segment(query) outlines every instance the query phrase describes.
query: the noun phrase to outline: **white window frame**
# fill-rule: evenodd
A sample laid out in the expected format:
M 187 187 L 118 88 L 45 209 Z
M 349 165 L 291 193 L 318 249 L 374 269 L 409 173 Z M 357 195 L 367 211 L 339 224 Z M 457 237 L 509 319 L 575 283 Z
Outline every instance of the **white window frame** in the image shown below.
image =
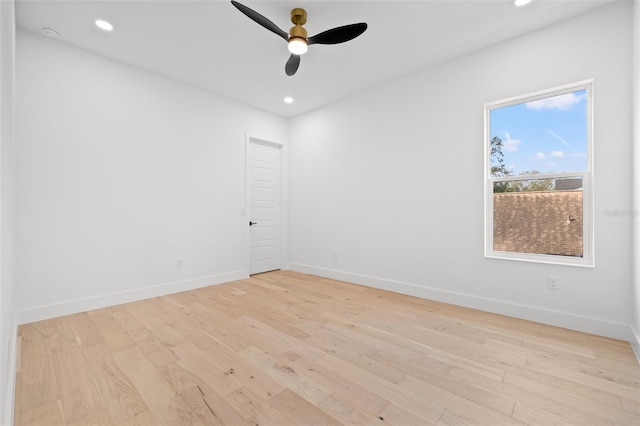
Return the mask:
M 593 103 L 593 80 L 591 79 L 549 89 L 488 103 L 484 107 L 484 115 L 485 139 L 484 143 L 485 221 L 485 258 L 501 259 L 562 265 L 589 267 L 594 267 L 593 188 Z M 575 172 L 497 177 L 491 177 L 491 153 L 490 114 L 492 110 L 573 92 L 586 89 L 587 111 L 587 161 L 586 170 Z M 493 193 L 494 183 L 505 181 L 518 181 L 532 179 L 566 178 L 581 177 L 583 184 L 583 257 L 493 251 Z

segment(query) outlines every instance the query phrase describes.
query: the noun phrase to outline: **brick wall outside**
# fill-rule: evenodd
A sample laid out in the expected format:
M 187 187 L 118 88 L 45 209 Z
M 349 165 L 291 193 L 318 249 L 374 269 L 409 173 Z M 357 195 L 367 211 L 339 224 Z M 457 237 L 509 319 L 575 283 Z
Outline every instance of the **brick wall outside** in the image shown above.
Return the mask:
M 494 251 L 514 252 L 571 256 L 583 256 L 583 242 L 582 191 L 578 190 L 571 191 L 511 192 L 494 194 Z

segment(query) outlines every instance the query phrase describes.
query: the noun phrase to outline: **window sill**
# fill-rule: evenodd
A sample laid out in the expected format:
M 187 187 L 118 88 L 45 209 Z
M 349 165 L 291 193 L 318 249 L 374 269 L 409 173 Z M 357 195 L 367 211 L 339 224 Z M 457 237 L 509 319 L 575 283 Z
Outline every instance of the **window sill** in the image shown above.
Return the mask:
M 485 254 L 485 258 L 491 259 L 526 262 L 533 263 L 538 263 L 554 265 L 590 268 L 594 268 L 595 266 L 593 259 L 576 257 L 564 256 L 543 255 L 503 252 L 490 252 Z

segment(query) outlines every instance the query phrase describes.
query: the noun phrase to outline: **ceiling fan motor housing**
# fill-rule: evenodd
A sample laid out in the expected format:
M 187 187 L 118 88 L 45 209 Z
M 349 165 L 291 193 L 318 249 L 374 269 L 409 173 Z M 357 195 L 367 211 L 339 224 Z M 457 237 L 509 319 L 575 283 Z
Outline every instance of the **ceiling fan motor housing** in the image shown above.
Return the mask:
M 291 21 L 296 25 L 289 30 L 290 39 L 297 38 L 304 39 L 302 40 L 306 41 L 308 36 L 306 29 L 301 26 L 307 22 L 307 14 L 305 10 L 301 8 L 296 8 L 291 11 Z
M 304 9 L 300 8 L 294 8 L 291 12 L 291 20 L 293 24 L 298 25 L 302 25 L 306 24 L 307 20 L 307 13 Z

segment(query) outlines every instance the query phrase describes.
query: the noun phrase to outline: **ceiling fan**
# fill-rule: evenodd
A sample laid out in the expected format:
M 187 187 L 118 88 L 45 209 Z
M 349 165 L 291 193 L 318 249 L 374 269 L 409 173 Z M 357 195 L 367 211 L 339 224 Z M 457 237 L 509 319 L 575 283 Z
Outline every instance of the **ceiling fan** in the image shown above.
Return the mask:
M 285 66 L 285 71 L 288 76 L 294 75 L 298 69 L 300 62 L 300 56 L 307 52 L 308 46 L 315 44 L 339 44 L 354 39 L 363 33 L 367 28 L 367 23 L 359 23 L 342 26 L 327 30 L 311 37 L 307 37 L 307 31 L 302 27 L 307 21 L 307 14 L 305 10 L 301 8 L 294 8 L 291 12 L 291 20 L 294 25 L 288 33 L 281 29 L 271 21 L 262 15 L 248 7 L 234 0 L 230 1 L 234 6 L 248 17 L 265 28 L 276 34 L 284 39 L 288 42 L 288 49 L 292 53 Z

